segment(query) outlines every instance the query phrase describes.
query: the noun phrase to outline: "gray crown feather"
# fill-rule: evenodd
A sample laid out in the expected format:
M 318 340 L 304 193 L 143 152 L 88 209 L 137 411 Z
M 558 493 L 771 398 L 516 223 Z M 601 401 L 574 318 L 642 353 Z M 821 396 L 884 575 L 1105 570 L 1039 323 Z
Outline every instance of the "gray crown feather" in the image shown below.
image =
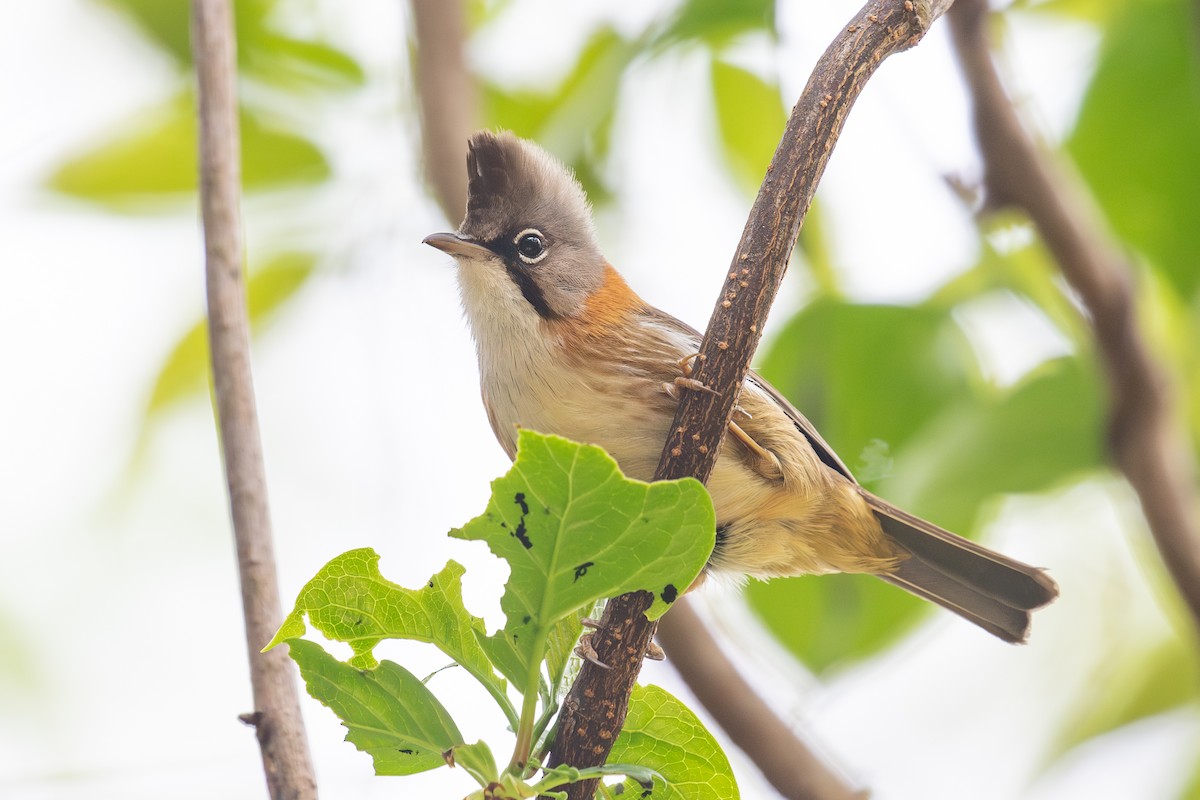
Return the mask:
M 572 240 L 576 246 L 595 247 L 595 237 L 590 208 L 583 190 L 570 171 L 561 162 L 533 143 L 521 139 L 508 132 L 496 133 L 481 131 L 470 137 L 468 145 L 468 192 L 467 211 L 459 232 L 482 241 L 490 241 L 524 227 L 554 232 L 558 238 Z

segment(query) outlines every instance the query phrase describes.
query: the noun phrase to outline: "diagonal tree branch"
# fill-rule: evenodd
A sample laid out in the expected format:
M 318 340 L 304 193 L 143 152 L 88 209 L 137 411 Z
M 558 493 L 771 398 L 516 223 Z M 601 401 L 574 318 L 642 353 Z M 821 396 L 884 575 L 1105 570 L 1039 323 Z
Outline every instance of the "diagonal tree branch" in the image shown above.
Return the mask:
M 316 800 L 317 791 L 292 668 L 282 647 L 265 654 L 259 652 L 282 623 L 259 429 L 252 386 L 239 209 L 240 157 L 236 93 L 235 41 L 230 0 L 194 0 L 192 22 L 193 51 L 198 80 L 200 172 L 200 188 L 205 244 L 209 334 L 220 441 L 224 460 L 236 545 L 255 711 L 242 718 L 256 728 L 270 795 L 274 800 Z
M 1163 559 L 1200 630 L 1200 503 L 1196 493 L 1196 465 L 1172 403 L 1170 382 L 1139 333 L 1134 302 L 1133 267 L 1109 235 L 1100 214 L 1086 192 L 1037 147 L 1021 123 L 999 80 L 987 43 L 987 3 L 983 0 L 959 0 L 950 18 L 958 57 L 973 99 L 975 132 L 985 165 L 985 180 L 991 206 L 1016 206 L 1026 211 L 1086 310 L 1108 378 L 1110 396 L 1109 447 L 1115 461 L 1136 493 Z
M 871 0 L 842 31 L 822 56 L 792 113 L 751 212 L 703 340 L 693 375 L 715 392 L 687 392 L 682 397 L 654 479 L 658 480 L 692 476 L 704 481 L 709 477 L 767 316 L 819 180 L 853 103 L 883 58 L 915 45 L 949 4 L 948 0 Z M 644 617 L 650 599 L 647 593 L 633 593 L 612 600 L 606 607 L 601 628 L 591 640 L 600 661 L 612 667 L 606 670 L 586 662 L 566 699 L 559 718 L 552 761 L 581 768 L 604 763 L 627 712 L 628 699 L 655 626 Z M 595 780 L 569 786 L 570 800 L 586 800 L 595 792 Z M 812 797 L 785 787 L 787 797 Z

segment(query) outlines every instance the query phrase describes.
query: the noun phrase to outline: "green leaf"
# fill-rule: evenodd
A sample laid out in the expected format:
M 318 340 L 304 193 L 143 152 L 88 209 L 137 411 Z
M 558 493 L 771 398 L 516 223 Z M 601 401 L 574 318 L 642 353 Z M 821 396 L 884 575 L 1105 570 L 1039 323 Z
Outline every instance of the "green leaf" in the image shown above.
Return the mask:
M 479 741 L 473 744 L 465 744 L 457 746 L 452 750 L 452 761 L 451 766 L 461 767 L 470 774 L 481 786 L 485 787 L 499 780 L 499 771 L 494 757 L 489 746 L 484 741 Z
M 733 174 L 743 189 L 752 194 L 757 192 L 786 125 L 786 114 L 777 85 L 766 81 L 755 74 L 715 57 L 711 65 L 711 79 L 714 105 L 725 158 Z
M 202 392 L 207 385 L 210 365 L 206 319 L 200 319 L 179 339 L 160 369 L 152 390 L 146 413 L 147 418 L 158 413 L 180 400 Z M 316 257 L 310 253 L 287 253 L 275 257 L 261 267 L 252 271 L 247 283 L 247 308 L 252 328 L 256 332 L 301 288 L 314 272 Z
M 593 202 L 600 202 L 609 193 L 601 180 L 599 165 L 609 153 L 611 128 L 623 74 L 638 50 L 613 29 L 605 27 L 598 30 L 585 45 L 571 71 L 550 91 L 512 90 L 493 84 L 481 76 L 485 117 L 489 126 L 508 129 L 523 137 L 535 140 L 574 170 Z
M 928 604 L 869 575 L 836 574 L 751 582 L 745 591 L 749 606 L 777 640 L 815 674 L 826 674 L 841 666 L 872 656 L 897 641 L 914 626 L 928 608 Z
M 810 417 L 859 474 L 885 498 L 962 534 L 972 534 L 986 500 L 1001 493 L 1043 491 L 1102 463 L 1103 388 L 1093 366 L 1078 358 L 1049 361 L 1003 394 L 982 393 L 976 359 L 946 307 L 929 305 L 913 307 L 863 306 L 823 298 L 799 313 L 773 343 L 761 370 Z M 834 575 L 750 584 L 746 595 L 751 608 L 778 640 L 814 672 L 823 673 L 878 653 L 911 629 L 925 611 L 923 603 L 869 576 Z M 873 454 L 878 462 L 865 470 L 859 466 Z
M 114 210 L 139 212 L 160 207 L 164 196 L 178 195 L 180 200 L 196 189 L 198 170 L 194 96 L 186 90 L 164 104 L 141 115 L 135 125 L 84 154 L 65 162 L 49 179 L 49 187 L 59 192 L 106 206 Z M 319 148 L 304 137 L 277 129 L 262 121 L 256 112 L 243 107 L 240 114 L 242 146 L 243 187 L 248 191 L 274 189 L 326 180 L 331 171 Z
M 699 42 L 714 48 L 721 48 L 737 37 L 751 32 L 765 32 L 773 38 L 777 36 L 775 4 L 774 0 L 688 0 L 680 8 L 673 20 L 659 37 L 658 44 L 669 45 L 687 42 Z
M 1105 26 L 1122 9 L 1130 4 L 1131 0 L 1019 0 L 1010 7 L 1014 9 L 1067 16 Z
M 1197 42 L 1193 3 L 1182 1 L 1128 3 L 1107 27 L 1099 64 L 1083 103 L 1069 149 L 1119 237 L 1146 255 L 1169 278 L 1183 297 L 1192 297 L 1200 286 L 1200 239 L 1194 235 L 1193 222 L 1200 214 L 1200 158 L 1194 157 L 1200 136 L 1200 46 Z
M 519 434 L 517 457 L 510 472 L 492 482 L 492 496 L 485 512 L 451 535 L 460 539 L 485 541 L 494 554 L 508 561 L 512 571 L 500 603 L 507 620 L 504 628 L 484 642 L 492 660 L 523 694 L 537 690 L 536 674 L 551 632 L 560 620 L 599 599 L 645 589 L 655 598 L 646 616 L 656 620 L 690 584 L 706 563 L 715 542 L 714 514 L 708 492 L 694 479 L 648 483 L 624 478 L 613 459 L 600 448 L 523 430 Z
M 1106 463 L 1103 448 L 1105 390 L 1094 365 L 1076 357 L 1055 359 L 1042 364 L 1000 397 L 974 400 L 947 410 L 896 456 L 902 466 L 881 484 L 879 493 L 907 509 L 958 532 L 971 532 L 983 501 L 997 494 L 1045 491 Z
M 280 87 L 301 89 L 310 88 L 337 89 L 359 87 L 366 83 L 366 74 L 358 62 L 342 51 L 322 42 L 296 39 L 272 33 L 264 32 L 254 48 L 245 53 L 245 71 Z
M 947 309 L 925 306 L 860 305 L 830 298 L 818 299 L 795 315 L 769 346 L 759 371 L 805 414 L 859 476 L 868 486 L 883 475 L 859 468 L 881 455 L 880 442 L 893 457 L 914 435 L 950 405 L 969 397 L 979 372 L 975 355 Z
M 234 6 L 239 72 L 272 82 L 287 85 L 315 84 L 336 87 L 362 84 L 365 77 L 361 67 L 345 53 L 325 43 L 294 39 L 272 31 L 268 25 L 278 0 L 239 0 Z M 190 22 L 190 0 L 104 0 L 106 4 L 126 16 L 155 44 L 164 50 L 183 68 L 189 68 L 192 62 L 189 28 Z
M 443 753 L 463 743 L 462 735 L 446 709 L 417 677 L 394 662 L 384 661 L 373 670 L 360 670 L 338 660 L 324 651 L 319 645 L 300 639 L 288 641 L 290 655 L 297 663 L 310 695 L 334 711 L 348 730 L 346 739 L 373 758 L 376 775 L 410 775 L 445 765 Z
M 1180 796 L 1180 800 L 1200 800 L 1200 761 L 1198 761 L 1185 788 Z
M 658 773 L 666 780 L 666 787 L 654 787 L 653 800 L 737 800 L 740 794 L 728 760 L 717 742 L 692 711 L 677 699 L 658 686 L 635 686 L 630 699 L 628 715 L 622 730 L 616 739 L 608 760 L 610 764 L 635 764 Z M 625 784 L 632 797 L 641 797 L 642 789 L 632 781 Z
M 305 633 L 304 616 L 328 638 L 350 644 L 354 654 L 349 662 L 351 666 L 369 669 L 377 665 L 372 649 L 383 639 L 407 639 L 432 643 L 479 680 L 500 705 L 515 726 L 516 715 L 505 694 L 505 681 L 496 675 L 478 640 L 485 630 L 483 620 L 469 614 L 462 601 L 461 580 L 464 568 L 452 560 L 420 590 L 406 589 L 387 580 L 378 569 L 379 556 L 370 548 L 349 551 L 329 561 L 301 591 L 295 605 L 267 649 Z

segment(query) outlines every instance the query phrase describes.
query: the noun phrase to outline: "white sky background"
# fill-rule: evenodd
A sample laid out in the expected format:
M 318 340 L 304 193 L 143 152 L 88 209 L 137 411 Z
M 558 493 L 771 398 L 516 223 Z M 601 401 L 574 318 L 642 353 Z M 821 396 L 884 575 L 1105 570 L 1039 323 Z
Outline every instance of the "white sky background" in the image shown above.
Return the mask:
M 84 0 L 42 0 L 0 7 L 0 375 L 0 731 L 0 796 L 14 799 L 263 797 L 254 735 L 235 716 L 251 709 L 232 548 L 210 409 L 199 397 L 158 424 L 136 476 L 124 475 L 152 381 L 175 340 L 203 313 L 201 247 L 193 212 L 122 217 L 45 193 L 39 186 L 53 167 L 176 87 L 169 64 L 102 8 Z M 324 561 L 353 546 L 376 547 L 386 575 L 403 585 L 418 586 L 452 557 L 468 565 L 467 606 L 496 626 L 502 570 L 481 546 L 443 536 L 483 508 L 489 480 L 508 468 L 480 407 L 473 354 L 447 257 L 418 243 L 425 234 L 450 227 L 419 189 L 411 99 L 406 95 L 405 18 L 395 0 L 296 0 L 319 30 L 360 58 L 374 83 L 316 132 L 330 150 L 339 182 L 282 228 L 333 243 L 334 259 L 255 343 L 255 367 L 285 605 Z M 1009 648 L 940 613 L 898 651 L 820 686 L 788 661 L 757 629 L 732 591 L 711 587 L 701 599 L 741 664 L 817 745 L 878 798 L 1170 798 L 1180 785 L 1200 724 L 1181 713 L 1094 742 L 1039 779 L 1039 760 L 1055 718 L 1082 692 L 1093 692 L 1097 655 L 1086 643 L 1118 628 L 1154 636 L 1164 624 L 1128 550 L 1126 531 L 1140 528 L 1136 506 L 1119 486 L 1089 484 L 1051 498 L 1010 500 L 1000 510 L 993 540 L 1013 555 L 1053 567 L 1064 597 L 1038 617 L 1031 646 Z M 852 114 L 820 190 L 848 290 L 858 299 L 908 301 L 922 296 L 975 258 L 967 216 L 936 176 L 974 170 L 963 96 L 941 23 L 917 50 L 887 61 Z M 718 162 L 702 59 L 686 56 L 641 66 L 618 112 L 613 176 L 622 200 L 598 219 L 607 254 L 646 299 L 701 327 L 751 202 L 735 190 Z M 505 77 L 527 80 L 564 67 L 595 18 L 636 32 L 661 4 L 518 2 L 502 24 L 477 40 L 472 58 Z M 1090 67 L 1095 39 L 1083 28 L 1016 20 L 1013 71 L 1031 115 L 1051 138 L 1068 128 Z M 467 775 L 444 770 L 408 779 L 375 779 L 330 712 L 304 697 L 310 736 L 325 797 L 459 797 L 473 788 Z M 997 300 L 963 322 L 998 380 L 1008 381 L 1063 346 L 1025 310 Z M 788 98 L 796 97 L 814 60 L 856 4 L 782 1 L 782 51 L 769 60 L 747 47 L 745 63 L 779 72 Z M 469 678 L 450 670 L 435 679 L 468 738 L 484 737 L 501 751 L 508 736 Z M 250 251 L 278 238 L 279 208 L 260 198 L 246 206 Z M 431 648 L 389 643 L 382 651 L 421 674 L 445 663 Z M 731 752 L 745 798 L 771 796 L 739 753 Z M 803 280 L 791 277 L 772 322 L 781 322 L 803 297 Z M 687 697 L 669 667 L 650 664 L 643 677 Z

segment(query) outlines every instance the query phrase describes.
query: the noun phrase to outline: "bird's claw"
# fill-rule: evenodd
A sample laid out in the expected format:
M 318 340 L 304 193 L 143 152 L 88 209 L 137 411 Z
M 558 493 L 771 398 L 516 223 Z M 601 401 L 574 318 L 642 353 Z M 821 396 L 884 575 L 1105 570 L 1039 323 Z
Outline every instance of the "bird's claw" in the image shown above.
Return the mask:
M 610 666 L 599 660 L 598 654 L 591 643 L 592 634 L 585 634 L 580 639 L 573 652 L 582 659 L 591 663 L 598 667 L 607 670 L 611 670 Z
M 719 395 L 719 392 L 709 387 L 698 379 L 682 376 L 675 378 L 673 382 L 676 387 L 705 392 L 715 395 Z

